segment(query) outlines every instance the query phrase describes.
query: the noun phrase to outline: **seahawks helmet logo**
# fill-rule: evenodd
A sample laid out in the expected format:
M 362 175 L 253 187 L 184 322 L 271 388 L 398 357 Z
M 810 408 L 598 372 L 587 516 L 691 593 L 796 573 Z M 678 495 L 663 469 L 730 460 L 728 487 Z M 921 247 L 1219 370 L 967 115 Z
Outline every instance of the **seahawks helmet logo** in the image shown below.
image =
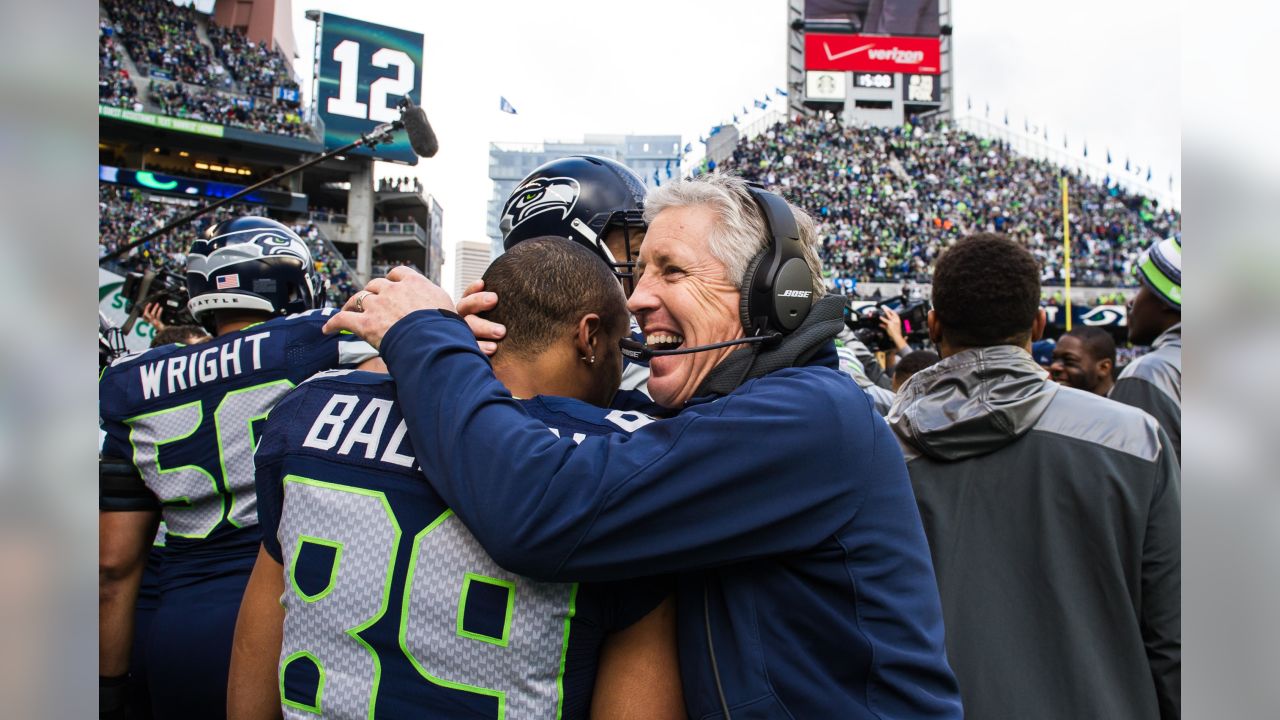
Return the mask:
M 576 179 L 568 177 L 555 177 L 551 178 L 537 178 L 521 186 L 514 191 L 506 204 L 501 222 L 501 227 L 504 235 L 530 218 L 546 212 L 559 211 L 561 220 L 568 218 L 576 203 L 580 193 L 580 186 Z

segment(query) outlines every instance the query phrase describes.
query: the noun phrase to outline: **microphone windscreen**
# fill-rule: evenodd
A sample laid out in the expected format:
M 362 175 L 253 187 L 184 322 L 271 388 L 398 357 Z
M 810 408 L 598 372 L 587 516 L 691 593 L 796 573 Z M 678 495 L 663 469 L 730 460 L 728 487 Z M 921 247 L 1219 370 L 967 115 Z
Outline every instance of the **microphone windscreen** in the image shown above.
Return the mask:
M 409 142 L 414 152 L 421 157 L 430 158 L 436 154 L 439 148 L 436 136 L 430 125 L 424 110 L 420 107 L 415 105 L 406 98 L 405 107 L 402 114 L 402 119 Z

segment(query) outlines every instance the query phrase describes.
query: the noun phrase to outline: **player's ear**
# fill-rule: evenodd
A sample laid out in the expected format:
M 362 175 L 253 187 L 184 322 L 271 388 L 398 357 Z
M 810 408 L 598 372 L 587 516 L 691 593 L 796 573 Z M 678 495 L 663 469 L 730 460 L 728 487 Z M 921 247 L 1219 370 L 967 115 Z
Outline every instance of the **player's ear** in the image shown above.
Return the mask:
M 602 322 L 600 316 L 595 313 L 587 313 L 580 318 L 577 324 L 575 336 L 575 349 L 580 357 L 591 363 L 596 356 L 601 354 L 601 345 L 603 338 Z

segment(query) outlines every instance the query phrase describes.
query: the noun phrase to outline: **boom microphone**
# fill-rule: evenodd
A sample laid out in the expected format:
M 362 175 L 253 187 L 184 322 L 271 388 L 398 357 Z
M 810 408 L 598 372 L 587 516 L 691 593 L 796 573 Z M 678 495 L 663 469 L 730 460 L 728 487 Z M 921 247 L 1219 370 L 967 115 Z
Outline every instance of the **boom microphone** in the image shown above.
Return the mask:
M 413 103 L 409 97 L 405 95 L 400 104 L 402 111 L 401 116 L 410 146 L 417 155 L 424 158 L 432 158 L 438 151 L 439 147 L 437 138 L 430 125 L 424 110 Z
M 650 348 L 645 344 L 629 338 L 624 338 L 619 341 L 620 350 L 624 356 L 633 360 L 645 361 L 653 357 L 689 354 L 717 349 L 730 346 L 742 344 L 764 343 L 780 339 L 780 334 L 766 335 L 747 337 L 705 345 L 667 350 L 655 350 Z

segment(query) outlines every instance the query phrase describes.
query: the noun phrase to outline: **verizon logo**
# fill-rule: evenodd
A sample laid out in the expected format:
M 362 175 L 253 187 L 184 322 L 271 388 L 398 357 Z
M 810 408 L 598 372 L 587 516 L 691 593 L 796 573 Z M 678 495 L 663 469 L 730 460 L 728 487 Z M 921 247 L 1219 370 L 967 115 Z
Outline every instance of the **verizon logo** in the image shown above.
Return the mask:
M 867 54 L 872 59 L 890 61 L 901 64 L 918 64 L 924 60 L 924 53 L 920 51 L 913 51 L 903 50 L 896 47 L 889 49 L 870 49 Z
M 924 60 L 925 56 L 924 52 L 916 50 L 904 50 L 895 46 L 887 49 L 876 49 L 872 43 L 838 53 L 832 53 L 829 44 L 823 43 L 824 49 L 829 60 L 836 60 L 851 56 L 866 50 L 868 58 L 875 60 L 889 61 L 901 64 L 919 64 Z

